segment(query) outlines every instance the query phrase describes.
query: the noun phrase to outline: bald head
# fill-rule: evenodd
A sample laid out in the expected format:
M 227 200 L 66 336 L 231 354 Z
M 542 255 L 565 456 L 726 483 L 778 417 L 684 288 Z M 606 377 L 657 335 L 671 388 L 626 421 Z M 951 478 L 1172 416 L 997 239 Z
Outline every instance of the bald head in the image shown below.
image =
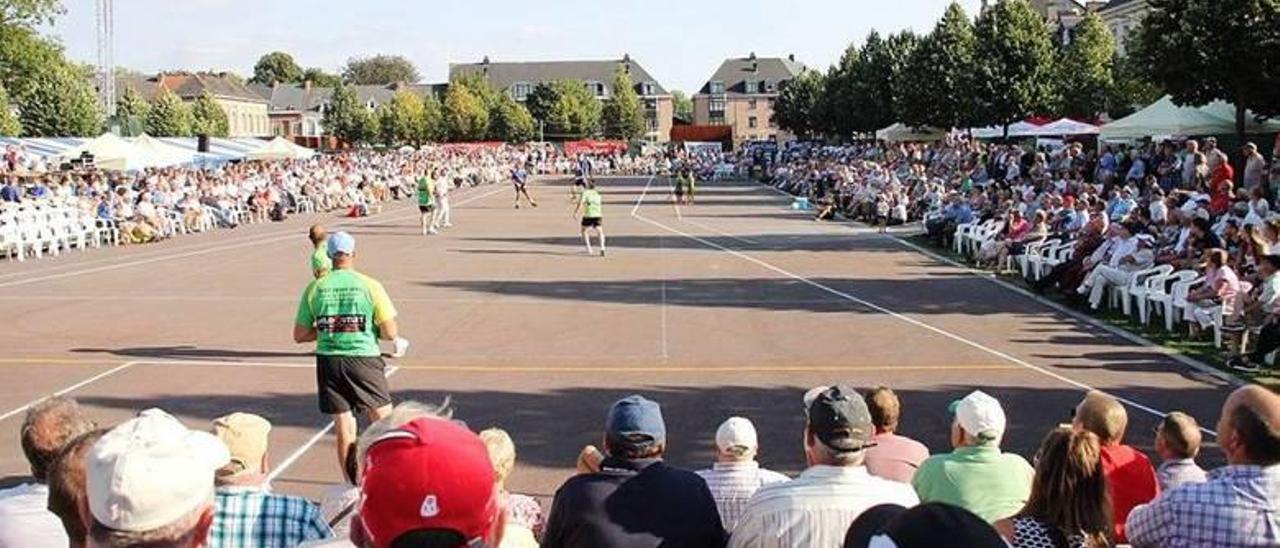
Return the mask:
M 324 226 L 316 224 L 310 227 L 309 234 L 309 238 L 312 243 L 317 246 L 327 238 L 328 234 Z
M 1113 397 L 1100 391 L 1090 391 L 1082 402 L 1077 406 L 1075 414 L 1075 424 L 1078 428 L 1095 433 L 1104 445 L 1118 443 L 1123 439 L 1127 426 L 1127 413 L 1121 403 Z
M 42 483 L 46 481 L 47 469 L 50 463 L 59 451 L 74 438 L 91 430 L 94 426 L 73 399 L 59 396 L 55 396 L 44 400 L 32 406 L 27 412 L 21 430 L 21 446 L 30 465 L 32 475 L 36 481 Z
M 1219 442 L 1226 453 L 1231 464 L 1253 464 L 1265 466 L 1280 464 L 1280 396 L 1258 385 L 1251 385 L 1235 390 L 1225 402 L 1219 424 Z

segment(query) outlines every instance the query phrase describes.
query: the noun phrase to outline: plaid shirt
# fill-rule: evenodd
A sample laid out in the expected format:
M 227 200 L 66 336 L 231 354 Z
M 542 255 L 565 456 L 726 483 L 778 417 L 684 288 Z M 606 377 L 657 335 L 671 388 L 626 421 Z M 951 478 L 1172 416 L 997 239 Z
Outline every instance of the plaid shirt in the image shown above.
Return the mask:
M 256 489 L 234 488 L 219 488 L 216 493 L 214 522 L 210 533 L 209 546 L 223 548 L 247 548 L 292 547 L 305 541 L 323 539 L 333 536 L 332 532 L 315 504 L 303 498 L 272 493 Z
M 1135 508 L 1128 518 L 1127 526 L 1128 540 L 1134 547 L 1243 547 L 1280 546 L 1280 465 L 1266 467 L 1245 465 L 1231 465 L 1212 471 L 1206 483 L 1184 485 L 1166 493 L 1149 504 Z

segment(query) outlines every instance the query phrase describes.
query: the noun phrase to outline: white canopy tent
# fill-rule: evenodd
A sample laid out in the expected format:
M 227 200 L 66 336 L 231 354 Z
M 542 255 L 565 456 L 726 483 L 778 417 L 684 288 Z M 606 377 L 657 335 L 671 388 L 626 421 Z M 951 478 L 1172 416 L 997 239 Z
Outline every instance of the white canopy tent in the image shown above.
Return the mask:
M 116 135 L 108 132 L 86 142 L 79 146 L 63 151 L 59 156 L 64 161 L 75 159 L 87 153 L 93 156 L 95 167 L 102 169 L 127 171 L 144 169 L 151 166 L 148 154 Z
M 315 151 L 311 149 L 297 145 L 282 137 L 276 137 L 259 148 L 246 154 L 246 159 L 253 160 L 276 160 L 299 159 L 309 159 L 315 155 Z
M 928 142 L 941 140 L 945 137 L 946 132 L 940 129 L 929 127 L 914 129 L 904 124 L 899 122 L 877 131 L 875 136 L 879 140 L 889 142 Z
M 1136 139 L 1145 137 L 1166 135 L 1173 136 L 1233 134 L 1235 130 L 1235 110 L 1232 105 L 1219 101 L 1200 107 L 1187 106 L 1181 107 L 1174 104 L 1170 96 L 1165 96 L 1153 104 L 1130 115 L 1102 127 L 1101 138 L 1108 140 Z M 1280 121 L 1254 122 L 1251 112 L 1247 117 L 1246 131 L 1250 133 L 1267 133 L 1280 130 Z
M 165 167 L 177 165 L 185 165 L 195 163 L 196 153 L 160 141 L 144 133 L 130 140 L 132 145 L 147 157 L 146 161 L 150 167 Z
M 1095 135 L 1100 133 L 1101 129 L 1099 126 L 1073 120 L 1067 118 L 1063 118 L 1053 122 L 1040 126 L 1034 130 L 1034 135 L 1048 137 L 1082 135 Z
M 1039 135 L 1037 131 L 1042 127 L 1025 121 L 1019 121 L 1009 125 L 1008 130 L 1008 137 L 1029 137 Z M 1005 130 L 1004 126 L 990 126 L 986 127 L 972 129 L 973 137 L 980 139 L 988 139 L 1001 138 L 1005 136 Z

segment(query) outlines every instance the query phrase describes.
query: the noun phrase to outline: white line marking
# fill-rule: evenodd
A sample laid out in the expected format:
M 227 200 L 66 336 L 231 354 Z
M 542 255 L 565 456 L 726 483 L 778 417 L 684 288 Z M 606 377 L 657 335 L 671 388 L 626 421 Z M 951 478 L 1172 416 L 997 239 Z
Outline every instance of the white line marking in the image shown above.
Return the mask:
M 648 179 L 645 185 L 632 210 L 630 215 L 635 216 L 637 211 L 643 202 L 652 183 L 657 175 L 651 175 Z
M 74 391 L 78 389 L 128 368 L 138 363 L 134 361 L 130 361 L 93 376 L 55 392 L 49 396 L 61 396 Z M 22 406 L 9 411 L 0 416 L 0 422 L 23 412 L 47 398 L 46 396 L 32 401 Z
M 699 222 L 687 219 L 681 219 L 686 223 L 708 230 L 722 236 L 750 245 L 757 245 L 760 243 L 750 239 L 737 236 L 716 228 Z
M 1091 386 L 1069 378 L 983 344 L 902 314 L 786 270 L 773 264 L 719 244 L 666 225 L 643 215 L 635 214 L 634 217 L 669 232 L 683 236 L 774 272 L 811 286 L 822 291 L 882 313 L 903 322 L 926 330 L 1036 372 L 1064 383 L 1086 391 L 1097 390 Z M 1166 413 L 1129 399 L 1112 394 L 1120 402 L 1157 417 L 1164 417 Z M 1216 437 L 1217 433 L 1212 430 L 1202 427 L 1202 431 Z
M 296 449 L 285 459 L 278 464 L 268 475 L 266 479 L 268 484 L 276 479 L 330 432 L 336 424 L 330 420 L 327 425 L 322 428 Z M 397 367 L 393 366 L 387 369 L 385 377 L 390 378 L 401 369 Z

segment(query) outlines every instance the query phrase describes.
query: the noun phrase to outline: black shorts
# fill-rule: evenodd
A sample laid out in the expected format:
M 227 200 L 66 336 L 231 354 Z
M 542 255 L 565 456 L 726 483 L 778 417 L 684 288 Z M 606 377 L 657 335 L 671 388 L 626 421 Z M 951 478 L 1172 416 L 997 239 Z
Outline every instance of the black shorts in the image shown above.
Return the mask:
M 351 411 L 362 413 L 392 404 L 385 373 L 385 363 L 381 357 L 324 356 L 316 355 L 316 375 L 319 409 L 322 413 L 331 415 Z
M 431 213 L 434 209 L 434 205 L 432 204 L 423 205 L 419 204 L 418 208 L 421 213 Z
M 598 217 L 583 217 L 581 221 L 581 226 L 584 228 L 598 228 L 602 226 L 602 218 Z

